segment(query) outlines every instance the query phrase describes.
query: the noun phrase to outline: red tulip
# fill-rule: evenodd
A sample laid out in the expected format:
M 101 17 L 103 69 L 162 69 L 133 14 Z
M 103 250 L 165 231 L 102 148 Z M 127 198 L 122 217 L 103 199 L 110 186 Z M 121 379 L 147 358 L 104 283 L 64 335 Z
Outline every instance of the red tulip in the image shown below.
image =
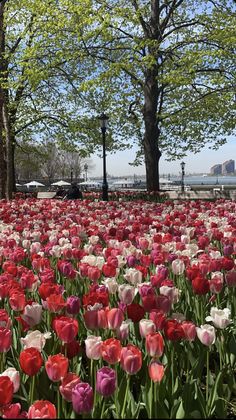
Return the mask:
M 43 301 L 46 301 L 47 297 L 48 297 L 52 294 L 57 294 L 61 295 L 61 287 L 57 284 L 55 284 L 51 282 L 45 282 L 41 284 L 38 290 L 40 296 Z
M 78 322 L 76 319 L 67 317 L 65 316 L 61 316 L 54 318 L 52 325 L 58 336 L 64 343 L 68 343 L 74 340 L 78 332 Z
M 192 280 L 192 284 L 193 292 L 198 295 L 204 295 L 208 293 L 210 288 L 208 280 L 200 276 L 199 276 L 197 277 L 196 277 Z
M 131 304 L 127 306 L 127 312 L 128 318 L 129 318 L 135 323 L 139 322 L 140 320 L 144 318 L 145 312 L 144 307 L 137 303 L 131 303 Z
M 13 292 L 10 292 L 9 302 L 11 307 L 14 311 L 22 311 L 24 308 L 26 304 L 26 301 L 25 296 L 23 292 L 15 291 L 11 291 Z
M 10 329 L 11 323 L 11 319 L 8 314 L 8 312 L 4 309 L 0 309 L 0 326 L 8 329 L 9 327 Z
M 225 280 L 228 287 L 236 287 L 236 270 L 230 270 L 232 271 L 228 271 L 225 275 Z
M 54 403 L 53 405 L 50 401 L 44 400 L 38 400 L 31 405 L 28 412 L 28 419 L 44 418 L 52 419 L 56 419 L 57 417 L 56 409 Z
M 172 319 L 165 321 L 164 331 L 165 335 L 168 340 L 175 341 L 182 340 L 180 339 L 185 338 L 185 334 L 183 329 L 180 323 L 177 321 L 173 319 Z
M 14 388 L 13 383 L 8 376 L 0 376 L 0 406 L 4 406 L 8 404 L 12 401 Z
M 105 277 L 109 277 L 110 278 L 112 277 L 116 277 L 116 267 L 113 265 L 105 263 L 102 268 L 102 271 Z
M 81 349 L 80 343 L 77 341 L 74 340 L 68 343 L 65 343 L 62 347 L 62 352 L 65 353 L 66 351 L 66 357 L 67 355 L 68 359 L 71 359 L 78 355 Z
M 0 327 L 0 353 L 4 353 L 7 352 L 10 348 L 12 344 L 12 334 L 11 330 L 8 329 L 3 327 Z
M 20 365 L 23 372 L 30 376 L 33 376 L 37 374 L 43 364 L 43 359 L 40 352 L 36 348 L 32 347 L 29 347 L 21 352 L 19 358 Z
M 62 295 L 58 294 L 52 294 L 46 298 L 47 306 L 47 307 L 50 312 L 57 313 L 62 311 L 66 305 L 66 303 L 63 298 Z

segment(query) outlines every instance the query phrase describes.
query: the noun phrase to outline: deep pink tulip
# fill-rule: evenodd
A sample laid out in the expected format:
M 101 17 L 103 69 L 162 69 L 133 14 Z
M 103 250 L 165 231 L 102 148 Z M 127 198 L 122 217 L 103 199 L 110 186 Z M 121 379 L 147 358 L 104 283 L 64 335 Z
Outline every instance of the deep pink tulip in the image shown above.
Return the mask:
M 117 385 L 116 373 L 115 370 L 109 367 L 102 367 L 97 371 L 96 382 L 96 391 L 104 397 L 108 397 L 112 395 L 115 392 Z
M 69 296 L 66 301 L 66 311 L 68 314 L 75 315 L 79 313 L 81 304 L 80 303 L 80 298 L 76 296 Z
M 69 365 L 69 362 L 67 357 L 66 357 L 62 354 L 58 354 L 50 356 L 49 356 L 45 364 L 45 368 L 48 376 L 51 381 L 56 382 L 60 381 L 63 377 L 64 378 L 67 373 Z
M 90 413 L 93 408 L 93 402 L 94 396 L 92 387 L 87 383 L 81 382 L 80 382 L 73 388 L 72 393 L 72 403 L 73 409 L 77 414 Z
M 12 344 L 12 334 L 11 330 L 8 329 L 3 327 L 0 327 L 0 353 L 4 353 L 7 352 L 10 348 Z
M 119 328 L 124 319 L 124 314 L 122 310 L 118 308 L 111 308 L 107 313 L 108 328 L 113 330 Z
M 131 375 L 135 374 L 141 369 L 142 365 L 142 354 L 140 350 L 135 346 L 131 344 L 126 345 L 128 346 L 122 348 L 121 353 L 121 357 L 120 362 L 122 369 L 126 372 Z
M 151 333 L 147 335 L 146 336 L 146 345 L 147 353 L 152 357 L 159 357 L 163 354 L 164 348 L 164 342 L 163 338 L 160 333 L 156 332 L 158 333 Z

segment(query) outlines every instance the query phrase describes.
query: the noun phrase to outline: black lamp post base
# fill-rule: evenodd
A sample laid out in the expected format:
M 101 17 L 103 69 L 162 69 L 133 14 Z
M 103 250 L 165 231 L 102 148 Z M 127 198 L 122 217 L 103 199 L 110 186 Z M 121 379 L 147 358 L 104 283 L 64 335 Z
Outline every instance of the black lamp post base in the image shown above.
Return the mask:
M 108 186 L 106 185 L 102 185 L 102 200 L 104 201 L 108 201 Z

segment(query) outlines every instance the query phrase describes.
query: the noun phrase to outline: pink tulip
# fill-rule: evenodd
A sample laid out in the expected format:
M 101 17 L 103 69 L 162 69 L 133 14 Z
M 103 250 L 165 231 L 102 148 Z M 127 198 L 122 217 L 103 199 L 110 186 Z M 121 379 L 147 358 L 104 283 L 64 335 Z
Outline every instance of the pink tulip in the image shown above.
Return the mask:
M 215 328 L 212 326 L 208 324 L 204 324 L 199 327 L 196 327 L 196 329 L 197 335 L 202 344 L 207 345 L 205 346 L 210 346 L 213 344 L 214 344 L 216 338 L 215 333 Z
M 181 324 L 181 325 L 183 329 L 185 334 L 185 338 L 190 342 L 195 340 L 196 334 L 196 327 L 194 323 L 190 321 L 183 321 Z
M 118 308 L 111 308 L 107 313 L 108 328 L 111 329 L 118 329 L 123 321 L 124 319 L 124 315 L 122 310 Z
M 85 343 L 86 355 L 89 359 L 97 360 L 101 358 L 101 350 L 102 340 L 100 336 L 89 336 L 85 339 Z
M 131 344 L 126 345 L 128 346 L 122 348 L 121 353 L 120 363 L 123 370 L 129 374 L 131 375 L 135 374 L 141 369 L 142 365 L 142 354 L 140 350 L 135 346 Z
M 155 333 L 156 331 L 156 327 L 153 321 L 149 319 L 143 319 L 139 321 L 139 330 L 141 337 L 145 337 L 149 334 L 151 333 Z
M 59 389 L 62 396 L 66 401 L 71 402 L 72 400 L 72 392 L 75 386 L 80 382 L 80 378 L 75 373 L 69 372 L 64 376 L 64 377 L 60 386 Z
M 153 382 L 157 382 L 160 383 L 164 375 L 165 370 L 164 367 L 158 360 L 154 359 L 150 362 L 150 363 L 148 367 L 149 376 Z

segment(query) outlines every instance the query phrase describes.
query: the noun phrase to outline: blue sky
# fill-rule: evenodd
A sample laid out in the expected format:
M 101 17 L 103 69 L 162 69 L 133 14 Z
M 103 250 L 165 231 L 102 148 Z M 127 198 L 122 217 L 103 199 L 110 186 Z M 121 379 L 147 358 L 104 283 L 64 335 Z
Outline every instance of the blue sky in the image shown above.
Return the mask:
M 231 137 L 225 145 L 221 146 L 218 151 L 211 150 L 206 147 L 199 153 L 197 154 L 190 153 L 183 159 L 186 164 L 185 169 L 186 174 L 191 173 L 209 173 L 211 166 L 218 163 L 222 163 L 227 160 L 231 159 L 236 160 L 236 138 Z M 117 152 L 116 154 L 107 153 L 106 164 L 107 168 L 107 172 L 109 175 L 120 176 L 124 176 L 145 175 L 145 169 L 144 165 L 136 167 L 130 166 L 129 163 L 135 157 L 135 149 L 121 152 Z M 165 156 L 162 156 L 160 163 L 160 174 L 174 174 L 179 175 L 180 171 L 180 162 L 183 160 L 168 162 L 165 160 Z M 93 155 L 91 158 L 91 162 L 95 167 L 87 174 L 92 177 L 101 177 L 102 179 L 103 164 L 102 158 Z

